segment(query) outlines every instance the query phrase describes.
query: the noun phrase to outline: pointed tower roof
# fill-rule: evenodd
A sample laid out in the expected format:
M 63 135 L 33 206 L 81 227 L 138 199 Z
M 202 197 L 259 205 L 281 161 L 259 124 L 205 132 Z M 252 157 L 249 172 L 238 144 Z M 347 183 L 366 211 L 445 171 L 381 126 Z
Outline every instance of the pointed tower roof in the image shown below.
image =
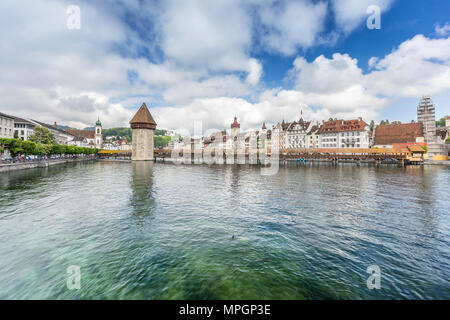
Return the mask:
M 264 121 L 262 128 L 262 130 L 266 130 L 266 125 Z
M 130 122 L 132 130 L 133 129 L 156 129 L 156 125 L 157 125 L 150 112 L 145 103 L 144 102 L 133 118 Z
M 231 128 L 240 128 L 240 125 L 237 121 L 237 116 L 234 117 L 234 121 L 231 125 Z

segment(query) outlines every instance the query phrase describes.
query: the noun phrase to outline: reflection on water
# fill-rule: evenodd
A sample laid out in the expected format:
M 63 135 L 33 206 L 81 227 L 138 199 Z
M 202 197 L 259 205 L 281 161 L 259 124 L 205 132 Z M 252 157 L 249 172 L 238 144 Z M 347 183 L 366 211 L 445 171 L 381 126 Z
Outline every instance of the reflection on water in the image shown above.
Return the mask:
M 359 167 L 349 164 L 338 165 L 314 164 L 281 168 L 276 176 L 261 176 L 258 167 L 242 165 L 175 165 L 146 162 L 126 163 L 71 163 L 63 166 L 0 174 L 0 299 L 263 299 L 319 299 L 450 298 L 448 275 L 450 259 L 450 231 L 449 206 L 450 170 L 445 167 Z M 82 276 L 80 291 L 71 291 L 66 288 L 66 270 L 69 265 L 80 265 Z M 382 273 L 381 290 L 370 290 L 366 288 L 367 267 L 374 264 L 379 265 Z

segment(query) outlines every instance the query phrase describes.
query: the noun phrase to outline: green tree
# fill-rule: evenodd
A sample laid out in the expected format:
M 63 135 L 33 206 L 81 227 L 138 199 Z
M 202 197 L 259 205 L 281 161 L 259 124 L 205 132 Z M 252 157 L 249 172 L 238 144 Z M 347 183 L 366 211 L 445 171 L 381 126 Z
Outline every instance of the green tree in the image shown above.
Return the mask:
M 24 151 L 22 147 L 22 140 L 20 139 L 3 139 L 2 145 L 4 146 L 4 149 L 6 149 L 10 151 L 12 157 L 14 157 L 20 154 L 24 153 Z
M 372 132 L 375 128 L 375 123 L 373 119 L 370 123 L 370 129 Z
M 56 140 L 53 133 L 49 130 L 48 129 L 41 126 L 37 126 L 34 128 L 34 132 L 33 134 L 29 136 L 29 140 L 33 142 L 44 144 L 56 144 Z
M 18 139 L 19 137 L 18 132 L 16 129 L 14 132 L 14 139 Z
M 171 141 L 171 137 L 169 136 L 155 136 L 154 139 L 154 146 L 157 147 L 161 147 L 165 145 L 166 144 Z
M 29 141 L 23 141 L 22 144 L 23 152 L 27 155 L 35 155 L 36 153 L 37 144 L 35 142 Z
M 436 125 L 438 126 L 445 127 L 446 118 L 449 116 L 445 116 L 447 117 L 444 117 L 440 119 L 437 121 L 436 120 Z

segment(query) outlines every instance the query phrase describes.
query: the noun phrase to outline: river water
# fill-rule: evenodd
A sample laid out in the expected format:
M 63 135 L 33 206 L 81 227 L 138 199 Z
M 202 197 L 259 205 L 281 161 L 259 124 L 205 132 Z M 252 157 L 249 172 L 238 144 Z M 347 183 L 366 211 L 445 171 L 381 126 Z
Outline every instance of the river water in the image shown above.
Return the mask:
M 281 167 L 275 176 L 262 176 L 258 166 L 218 165 L 180 165 L 156 163 L 133 163 L 89 162 L 0 174 L 0 299 L 412 299 L 450 299 L 450 233 L 450 168 L 434 166 L 400 168 L 393 166 L 370 166 L 311 164 Z M 368 289 L 366 282 L 369 276 L 366 268 L 376 264 L 381 271 L 380 289 Z M 68 266 L 79 266 L 81 274 L 80 290 L 68 290 Z

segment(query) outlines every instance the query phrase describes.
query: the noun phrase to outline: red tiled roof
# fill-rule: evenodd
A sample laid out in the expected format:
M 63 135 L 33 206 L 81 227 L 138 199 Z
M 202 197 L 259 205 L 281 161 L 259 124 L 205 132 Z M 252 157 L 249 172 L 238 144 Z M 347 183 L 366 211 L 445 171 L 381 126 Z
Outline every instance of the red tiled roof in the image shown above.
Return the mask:
M 324 122 L 320 129 L 319 133 L 330 132 L 337 132 L 356 131 L 360 131 L 364 130 L 367 125 L 362 119 L 358 119 L 354 120 L 332 120 Z
M 421 122 L 416 123 L 398 124 L 384 125 L 380 125 L 376 127 L 374 145 L 391 145 L 395 143 L 411 143 L 416 142 L 416 137 L 423 137 L 423 127 Z
M 231 128 L 240 128 L 240 125 L 237 121 L 237 117 L 234 117 L 234 121 L 231 125 Z
M 95 131 L 91 130 L 81 130 L 71 129 L 67 129 L 66 132 L 76 137 L 84 138 L 89 139 L 95 139 Z

